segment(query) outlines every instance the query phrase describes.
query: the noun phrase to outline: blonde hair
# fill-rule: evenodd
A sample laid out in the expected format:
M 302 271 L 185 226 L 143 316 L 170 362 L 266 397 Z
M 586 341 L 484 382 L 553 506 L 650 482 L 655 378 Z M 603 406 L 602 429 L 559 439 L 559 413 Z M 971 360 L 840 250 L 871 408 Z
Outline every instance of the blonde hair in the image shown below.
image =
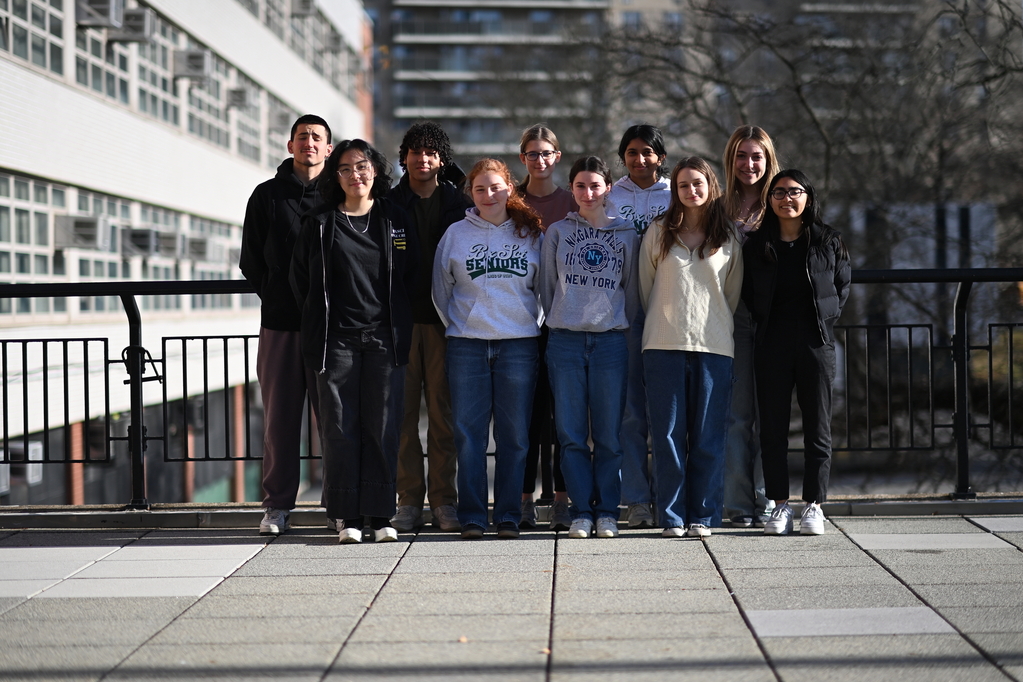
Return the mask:
M 515 184 L 515 180 L 509 168 L 503 161 L 492 158 L 483 158 L 476 162 L 466 175 L 465 190 L 471 199 L 472 186 L 476 177 L 484 173 L 495 173 L 501 176 L 509 188 L 509 196 L 506 207 L 509 217 L 516 223 L 518 237 L 524 237 L 530 236 L 535 240 L 542 234 L 541 221 L 540 217 L 525 201 L 522 194 Z
M 768 205 L 768 190 L 771 179 L 779 172 L 780 168 L 773 143 L 769 135 L 760 126 L 744 125 L 736 128 L 726 144 L 723 159 L 726 183 L 724 199 L 727 214 L 731 220 L 737 219 L 740 210 L 742 198 L 741 185 L 735 173 L 735 161 L 739 146 L 744 142 L 751 141 L 759 145 L 763 150 L 765 157 L 765 173 L 758 183 L 761 193 L 758 213 L 762 216 Z

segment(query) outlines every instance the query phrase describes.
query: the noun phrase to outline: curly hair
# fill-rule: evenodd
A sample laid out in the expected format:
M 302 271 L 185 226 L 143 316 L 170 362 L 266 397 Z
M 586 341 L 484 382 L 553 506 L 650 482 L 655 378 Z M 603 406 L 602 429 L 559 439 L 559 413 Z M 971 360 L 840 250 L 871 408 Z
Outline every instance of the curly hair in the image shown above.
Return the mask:
M 707 181 L 707 201 L 700 220 L 705 233 L 705 238 L 698 250 L 698 254 L 701 259 L 705 258 L 705 249 L 710 249 L 711 255 L 729 240 L 732 230 L 721 200 L 721 188 L 716 175 L 706 160 L 695 156 L 681 159 L 672 170 L 670 183 L 671 195 L 668 209 L 660 219 L 663 226 L 660 255 L 663 260 L 674 245 L 682 243 L 680 236 L 682 229 L 684 207 L 678 195 L 677 178 L 681 170 L 690 169 L 704 175 Z
M 453 162 L 453 154 L 449 138 L 445 132 L 437 123 L 430 121 L 421 121 L 413 124 L 406 132 L 402 140 L 399 150 L 399 163 L 402 169 L 406 169 L 405 160 L 409 151 L 413 149 L 432 149 L 437 150 L 442 166 L 450 166 Z
M 508 166 L 502 161 L 492 158 L 483 158 L 476 162 L 466 177 L 466 192 L 470 194 L 475 178 L 484 173 L 495 173 L 501 176 L 509 188 L 509 196 L 506 207 L 507 212 L 516 225 L 516 233 L 520 238 L 532 237 L 535 242 L 542 233 L 541 218 L 525 201 L 515 184 L 515 180 Z
M 392 186 L 392 179 L 390 175 L 390 166 L 385 157 L 369 143 L 361 139 L 352 139 L 339 142 L 325 162 L 324 170 L 319 176 L 318 187 L 325 203 L 337 206 L 345 202 L 346 198 L 337 174 L 341 158 L 346 152 L 353 150 L 362 152 L 373 165 L 376 175 L 371 191 L 371 197 L 375 199 L 385 196 Z

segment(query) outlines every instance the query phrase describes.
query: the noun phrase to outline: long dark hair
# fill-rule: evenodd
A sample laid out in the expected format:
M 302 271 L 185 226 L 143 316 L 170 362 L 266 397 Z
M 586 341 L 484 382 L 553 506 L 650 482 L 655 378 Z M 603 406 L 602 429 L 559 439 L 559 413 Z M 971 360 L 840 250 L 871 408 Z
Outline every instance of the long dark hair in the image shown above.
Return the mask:
M 604 161 L 600 158 L 596 156 L 588 156 L 577 159 L 573 164 L 569 173 L 569 186 L 573 183 L 576 175 L 581 172 L 592 172 L 602 176 L 609 189 L 613 182 L 612 176 L 610 170 Z
M 768 187 L 768 195 L 773 191 L 780 180 L 788 178 L 799 184 L 806 191 L 807 199 L 803 212 L 800 217 L 803 231 L 809 234 L 811 227 L 818 226 L 822 231 L 825 240 L 839 234 L 823 221 L 822 214 L 816 191 L 806 174 L 799 169 L 785 169 L 776 174 L 772 179 Z M 780 221 L 769 200 L 760 229 L 763 234 L 764 248 L 764 257 L 770 262 L 777 262 L 776 244 L 780 239 Z M 842 252 L 847 258 L 847 250 L 845 244 L 840 240 Z
M 666 159 L 667 154 L 662 133 L 657 127 L 647 124 L 636 124 L 628 128 L 622 136 L 618 149 L 618 155 L 621 162 L 625 164 L 625 156 L 629 143 L 638 138 L 651 147 L 660 159 Z M 662 160 L 658 166 L 656 173 L 658 177 L 663 176 L 664 161 Z
M 341 140 L 335 147 L 325 163 L 324 170 L 319 176 L 318 187 L 325 203 L 335 206 L 342 205 L 346 201 L 346 196 L 342 188 L 337 174 L 340 160 L 344 153 L 351 150 L 361 151 L 374 167 L 376 174 L 371 193 L 373 200 L 382 197 L 389 191 L 392 184 L 392 179 L 389 173 L 390 167 L 384 155 L 367 142 L 361 139 Z
M 705 258 L 705 249 L 709 248 L 711 255 L 729 240 L 732 233 L 732 228 L 721 198 L 722 193 L 718 179 L 707 161 L 700 157 L 693 156 L 681 159 L 672 170 L 670 178 L 671 197 L 668 209 L 660 218 L 663 228 L 661 239 L 660 258 L 664 259 L 674 245 L 683 243 L 681 238 L 683 215 L 685 208 L 678 196 L 677 177 L 682 170 L 691 169 L 705 176 L 708 184 L 708 199 L 704 207 L 701 221 L 706 237 L 697 250 L 701 259 Z

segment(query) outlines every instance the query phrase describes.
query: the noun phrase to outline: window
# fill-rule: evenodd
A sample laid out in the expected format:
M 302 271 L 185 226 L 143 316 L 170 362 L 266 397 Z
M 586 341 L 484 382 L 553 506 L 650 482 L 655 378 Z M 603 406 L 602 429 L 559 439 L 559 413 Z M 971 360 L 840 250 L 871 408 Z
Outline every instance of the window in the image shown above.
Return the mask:
M 10 197 L 10 187 L 9 178 L 0 175 L 0 197 Z
M 15 253 L 16 272 L 19 274 L 30 274 L 30 255 L 26 253 Z
M 49 215 L 46 213 L 37 212 L 34 214 L 36 233 L 36 245 L 41 246 L 49 246 Z
M 172 77 L 170 59 L 172 52 L 177 46 L 177 31 L 167 31 L 167 25 L 158 16 L 157 21 L 158 32 L 152 42 L 138 44 L 138 107 L 142 112 L 176 126 L 179 124 L 179 94 L 176 80 Z
M 92 29 L 80 27 L 76 29 L 76 57 L 75 78 L 77 83 L 125 105 L 129 104 L 128 96 L 129 88 L 125 69 L 119 69 L 119 63 L 127 64 L 128 54 L 128 47 L 122 44 L 105 41 L 104 32 L 100 29 Z
M 19 200 L 29 201 L 29 183 L 25 180 L 15 179 L 15 198 Z
M 109 278 L 116 278 L 118 275 L 118 268 L 117 263 L 113 262 L 107 263 L 107 274 Z
M 53 255 L 53 275 L 66 275 L 66 267 L 64 254 L 63 250 L 56 250 Z
M 64 189 L 54 187 L 52 190 L 52 203 L 54 207 L 63 208 L 66 206 L 66 194 Z
M 10 209 L 5 206 L 0 206 L 0 242 L 9 242 L 11 238 Z
M 38 67 L 59 75 L 63 75 L 63 2 L 50 2 L 48 7 L 44 2 L 31 2 L 24 0 L 0 0 L 0 49 L 6 50 L 10 49 L 15 56 L 25 60 Z
M 85 259 L 79 259 L 79 277 L 87 277 L 91 276 L 91 268 L 90 261 Z
M 11 273 L 11 256 L 10 252 L 0 251 L 0 273 Z
M 31 244 L 30 223 L 30 218 L 29 211 L 21 209 L 15 209 L 15 239 L 18 244 Z
M 34 255 L 34 272 L 38 275 L 43 274 L 41 275 L 49 274 L 49 258 L 45 255 Z

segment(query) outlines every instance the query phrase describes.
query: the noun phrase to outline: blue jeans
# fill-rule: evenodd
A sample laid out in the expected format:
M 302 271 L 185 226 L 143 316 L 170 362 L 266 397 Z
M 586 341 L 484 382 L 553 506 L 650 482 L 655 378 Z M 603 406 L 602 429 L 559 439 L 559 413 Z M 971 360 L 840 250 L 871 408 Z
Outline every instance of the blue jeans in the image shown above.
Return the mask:
M 681 527 L 695 523 L 710 527 L 721 525 L 725 441 L 731 397 L 732 357 L 709 353 L 650 349 L 643 352 L 647 398 L 650 420 L 659 522 L 664 528 Z
M 536 338 L 489 340 L 449 337 L 446 352 L 446 369 L 451 398 L 455 447 L 457 452 L 458 518 L 462 525 L 487 526 L 488 489 L 487 472 L 487 452 L 490 422 L 494 420 L 495 464 L 493 522 L 519 522 L 521 517 L 520 500 L 528 443 L 528 434 L 537 369 L 538 351 Z
M 640 312 L 632 322 L 628 333 L 628 379 L 626 405 L 622 424 L 621 437 L 623 456 L 621 471 L 622 477 L 622 487 L 621 502 L 626 505 L 651 503 L 653 485 L 648 463 L 648 424 L 642 353 L 642 338 L 645 316 Z
M 551 329 L 546 354 L 547 365 L 555 402 L 555 421 L 561 449 L 561 468 L 572 504 L 572 518 L 586 517 L 593 521 L 601 516 L 618 520 L 621 492 L 621 470 L 622 452 L 619 438 L 625 401 L 628 370 L 628 352 L 626 334 L 620 331 L 610 331 L 599 333 Z M 594 447 L 591 453 L 588 441 L 591 435 Z
M 734 315 L 734 347 L 731 415 L 726 440 L 726 445 L 723 506 L 726 519 L 737 516 L 755 516 L 770 510 L 775 504 L 766 498 L 759 437 L 759 421 L 757 411 L 753 363 L 754 349 L 754 337 L 751 317 L 744 303 L 740 301 Z

